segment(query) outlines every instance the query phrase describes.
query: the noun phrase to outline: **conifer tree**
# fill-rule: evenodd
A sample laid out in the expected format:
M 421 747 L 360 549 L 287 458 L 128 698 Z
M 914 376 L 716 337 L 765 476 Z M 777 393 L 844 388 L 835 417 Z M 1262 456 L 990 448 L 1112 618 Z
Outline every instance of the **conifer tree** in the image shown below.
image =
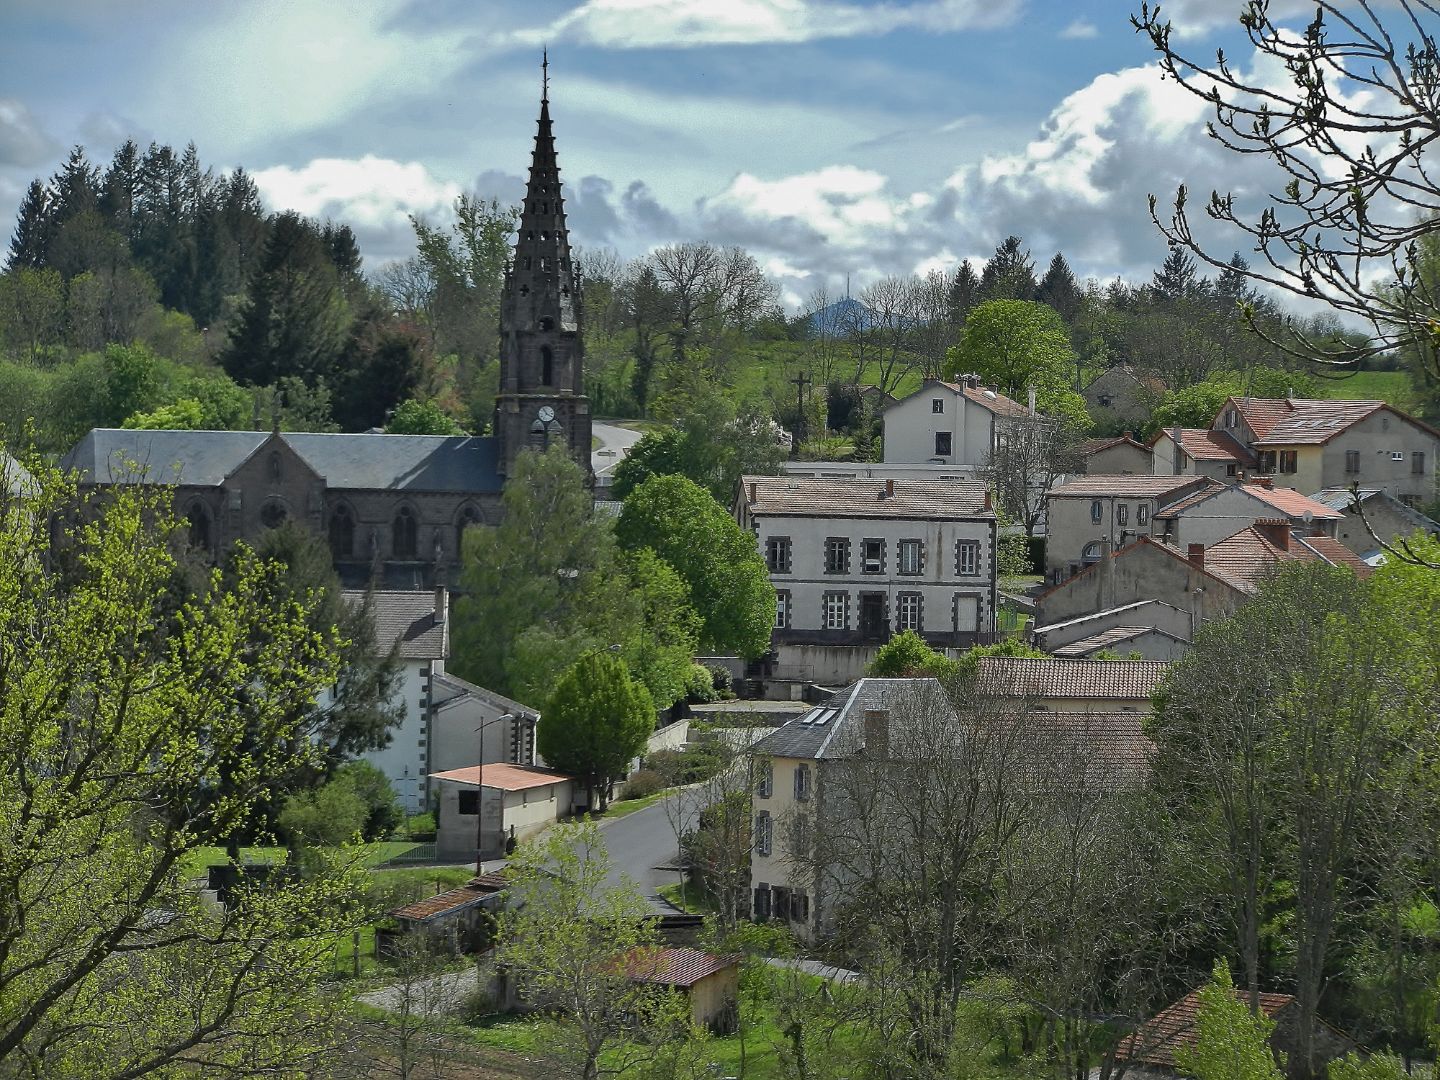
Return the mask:
M 50 232 L 50 194 L 42 182 L 36 178 L 29 186 L 19 209 L 17 224 L 11 239 L 8 258 L 8 268 L 44 269 L 47 265 Z
M 1062 253 L 1056 252 L 1036 292 L 1036 300 L 1048 305 L 1057 311 L 1068 325 L 1073 322 L 1081 308 L 1081 293 L 1075 278 Z
M 1022 248 L 1023 241 L 1018 236 L 1010 235 L 997 247 L 995 252 L 987 262 L 981 275 L 978 298 L 981 302 L 993 300 L 1015 300 L 1030 301 L 1034 299 L 1037 285 L 1030 253 Z

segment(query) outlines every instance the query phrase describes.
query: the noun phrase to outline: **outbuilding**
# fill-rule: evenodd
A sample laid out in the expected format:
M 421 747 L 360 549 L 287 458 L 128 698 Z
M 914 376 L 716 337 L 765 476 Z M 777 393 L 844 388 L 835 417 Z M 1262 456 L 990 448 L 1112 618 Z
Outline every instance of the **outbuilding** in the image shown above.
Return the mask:
M 481 856 L 487 859 L 502 857 L 509 844 L 536 834 L 572 812 L 576 783 L 572 776 L 540 767 L 495 763 L 431 774 L 440 789 L 437 841 L 437 858 L 469 860 L 476 857 L 478 839 Z

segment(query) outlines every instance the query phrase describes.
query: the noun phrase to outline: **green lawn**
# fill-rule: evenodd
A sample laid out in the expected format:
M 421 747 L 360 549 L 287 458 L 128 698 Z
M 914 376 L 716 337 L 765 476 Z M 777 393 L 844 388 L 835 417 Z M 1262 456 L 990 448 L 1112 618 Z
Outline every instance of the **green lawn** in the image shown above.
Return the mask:
M 181 877 L 187 881 L 204 876 L 209 865 L 226 863 L 228 859 L 224 847 L 201 847 L 189 852 L 181 862 Z M 374 867 L 397 857 L 421 845 L 410 841 L 381 841 L 363 845 L 362 859 L 365 866 Z M 273 863 L 286 861 L 287 853 L 284 847 L 272 845 L 241 847 L 241 859 L 242 863 Z
M 612 801 L 603 813 L 598 813 L 589 815 L 590 820 L 601 821 L 622 817 L 656 804 L 675 791 L 673 787 L 640 798 Z
M 1341 399 L 1383 400 L 1402 409 L 1413 408 L 1415 396 L 1412 382 L 1408 373 L 1401 371 L 1363 371 L 1347 377 L 1335 379 L 1317 379 L 1319 396 L 1327 398 Z

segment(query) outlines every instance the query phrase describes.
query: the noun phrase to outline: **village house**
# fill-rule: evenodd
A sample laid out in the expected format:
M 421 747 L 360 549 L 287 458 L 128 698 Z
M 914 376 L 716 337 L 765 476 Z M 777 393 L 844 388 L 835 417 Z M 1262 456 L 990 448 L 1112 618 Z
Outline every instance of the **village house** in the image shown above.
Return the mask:
M 1135 474 L 1148 475 L 1153 473 L 1153 455 L 1150 447 L 1136 440 L 1131 431 L 1115 437 L 1085 440 L 1077 448 L 1077 453 L 1086 474 Z
M 977 692 L 988 697 L 1019 701 L 1032 710 L 1071 713 L 1099 712 L 1106 713 L 1150 712 L 1152 694 L 1163 678 L 1168 664 L 1153 660 L 1099 660 L 993 656 L 980 658 L 977 679 Z
M 1224 483 L 1233 483 L 1256 469 L 1256 456 L 1227 431 L 1202 428 L 1185 428 L 1177 426 L 1159 430 L 1149 441 L 1153 473 L 1157 475 L 1206 476 Z
M 1440 523 L 1378 488 L 1361 487 L 1353 491 L 1348 487 L 1324 489 L 1314 494 L 1313 500 L 1332 509 L 1338 516 L 1334 535 L 1345 546 L 1358 554 L 1368 563 L 1376 565 L 1385 558 L 1382 544 L 1394 545 L 1418 532 L 1434 538 L 1440 538 Z
M 400 952 L 402 939 L 408 935 L 424 936 L 429 944 L 453 953 L 473 953 L 489 945 L 504 902 L 504 892 L 508 884 L 502 872 L 474 876 L 465 885 L 416 900 L 388 912 L 386 917 L 395 924 L 394 928 L 381 927 L 376 929 L 376 951 L 378 956 L 394 956 Z
M 842 685 L 861 675 L 879 647 L 900 631 L 913 630 L 938 649 L 961 649 L 993 639 L 996 595 L 996 520 L 986 485 L 973 481 L 745 476 L 742 480 L 734 513 L 741 527 L 754 534 L 777 594 L 773 643 L 776 659 L 770 674 L 774 680 Z
M 1127 364 L 1122 363 L 1110 367 L 1088 383 L 1081 392 L 1088 414 L 1096 426 L 1102 430 L 1113 430 L 1120 425 L 1135 425 L 1145 423 L 1160 402 L 1166 390 L 1165 382 L 1155 377 L 1139 373 Z
M 757 742 L 753 749 L 753 842 L 751 852 L 751 914 L 755 921 L 784 921 L 801 941 L 822 938 L 833 928 L 836 908 L 846 900 L 853 869 L 821 855 L 827 828 L 844 818 L 855 771 L 886 762 L 901 727 L 919 714 L 954 716 L 954 706 L 936 679 L 864 678 Z M 1142 730 L 1142 710 L 1059 712 L 1025 712 L 1023 701 L 1013 698 L 1015 709 L 996 723 L 1024 721 L 1026 733 L 1078 755 L 1098 788 L 1129 786 L 1143 781 L 1151 747 Z M 1118 700 L 1137 701 L 1132 695 L 1154 680 L 1151 671 L 1138 672 L 1132 664 L 1129 674 L 1103 687 Z M 1107 699 L 1092 697 L 1073 679 L 1062 691 L 1075 696 L 1051 701 L 1078 700 L 1094 706 Z
M 439 788 L 436 851 L 437 859 L 464 861 L 476 858 L 478 841 L 481 857 L 492 860 L 504 856 L 510 847 L 570 815 L 583 791 L 572 776 L 541 767 L 496 763 L 450 770 L 432 775 Z M 483 815 L 484 831 L 481 837 L 477 815 Z
M 1208 547 L 1195 542 L 1182 549 L 1146 536 L 1111 554 L 1107 545 L 1100 558 L 1076 575 L 1042 592 L 1036 600 L 1035 635 L 1052 641 L 1055 628 L 1086 616 L 1087 637 L 1119 627 L 1150 626 L 1191 642 L 1198 626 L 1231 613 L 1255 592 L 1262 577 L 1280 563 L 1319 561 L 1368 574 L 1369 567 L 1333 537 L 1296 535 L 1287 519 L 1261 520 Z M 1188 613 L 1190 623 L 1189 632 L 1177 635 L 1175 611 Z M 1159 601 L 1162 606 L 1142 606 L 1143 601 Z
M 739 971 L 742 957 L 738 954 L 719 955 L 685 946 L 637 950 L 624 959 L 625 970 L 630 980 L 683 996 L 687 1004 L 691 1024 L 718 1036 L 732 1035 L 738 1028 L 739 1012 Z
M 1144 659 L 1170 661 L 1180 658 L 1189 646 L 1193 620 L 1191 613 L 1158 600 L 1142 600 L 1050 624 L 1033 626 L 1030 631 L 1031 640 L 1035 647 L 1058 658 L 1088 659 L 1103 651 L 1126 656 L 1137 654 Z
M 1245 445 L 1255 455 L 1258 472 L 1277 475 L 1282 483 L 1309 492 L 1358 484 L 1384 491 L 1411 507 L 1427 504 L 1435 498 L 1436 457 L 1440 450 L 1440 431 L 1381 401 L 1233 398 L 1228 399 L 1212 423 L 1212 430 L 1222 431 Z
M 884 463 L 928 463 L 940 465 L 966 464 L 978 468 L 986 463 L 1003 429 L 1002 420 L 1030 415 L 1029 409 L 994 390 L 981 386 L 977 376 L 963 376 L 955 382 L 927 379 L 915 393 L 883 408 L 884 431 Z

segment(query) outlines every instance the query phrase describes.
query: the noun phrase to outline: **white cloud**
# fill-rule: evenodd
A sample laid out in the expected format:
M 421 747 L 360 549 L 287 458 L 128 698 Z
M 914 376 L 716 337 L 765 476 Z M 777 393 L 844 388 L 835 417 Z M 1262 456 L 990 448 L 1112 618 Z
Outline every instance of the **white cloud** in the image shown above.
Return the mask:
M 59 145 L 39 124 L 27 106 L 17 98 L 0 98 L 0 165 L 30 167 L 47 162 L 59 152 Z
M 1094 24 L 1082 19 L 1076 19 L 1061 30 L 1058 36 L 1062 39 L 1071 40 L 1082 40 L 1099 38 L 1099 30 Z
M 1002 25 L 1017 16 L 1022 0 L 923 0 L 913 3 L 858 4 L 832 0 L 587 0 L 544 27 L 516 32 L 511 38 L 515 43 L 533 45 L 568 39 L 611 48 L 673 47 L 794 42 L 884 34 L 903 29 L 945 32 Z
M 331 219 L 351 226 L 371 266 L 407 256 L 414 249 L 410 215 L 434 220 L 449 217 L 460 186 L 434 177 L 424 165 L 414 162 L 400 162 L 368 155 L 360 159 L 317 158 L 299 169 L 283 166 L 256 171 L 252 176 L 269 208 L 293 210 L 316 219 Z

